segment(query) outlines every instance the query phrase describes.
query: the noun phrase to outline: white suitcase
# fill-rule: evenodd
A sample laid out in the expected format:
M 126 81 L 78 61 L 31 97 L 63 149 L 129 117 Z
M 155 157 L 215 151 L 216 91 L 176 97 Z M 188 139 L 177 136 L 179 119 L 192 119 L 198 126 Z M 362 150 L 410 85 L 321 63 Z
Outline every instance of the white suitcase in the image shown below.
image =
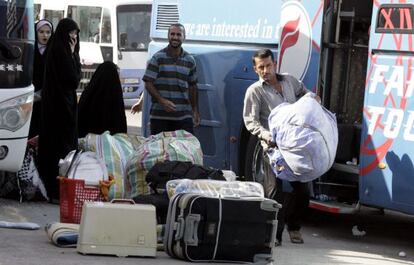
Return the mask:
M 135 204 L 130 200 L 119 202 L 120 200 L 109 202 L 86 202 L 83 204 L 82 213 L 77 244 L 77 251 L 83 254 L 99 254 L 114 255 L 122 257 L 129 256 L 142 256 L 155 257 L 157 245 L 156 232 L 156 215 L 154 205 Z

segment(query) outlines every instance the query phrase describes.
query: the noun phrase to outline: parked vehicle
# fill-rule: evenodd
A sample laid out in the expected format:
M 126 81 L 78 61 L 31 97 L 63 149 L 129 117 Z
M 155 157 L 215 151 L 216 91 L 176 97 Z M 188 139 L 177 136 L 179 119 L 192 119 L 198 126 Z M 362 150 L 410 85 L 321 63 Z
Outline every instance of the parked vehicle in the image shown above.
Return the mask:
M 335 162 L 330 171 L 313 182 L 311 207 L 337 213 L 353 212 L 360 204 L 414 214 L 414 199 L 411 195 L 414 191 L 414 167 L 411 159 L 414 155 L 414 115 L 412 97 L 413 92 L 412 69 L 414 55 L 413 38 L 413 1 L 374 0 L 370 1 L 313 0 L 307 1 L 272 1 L 260 0 L 239 2 L 235 0 L 220 1 L 154 0 L 152 14 L 150 56 L 168 44 L 167 31 L 170 24 L 180 22 L 186 26 L 186 41 L 183 47 L 196 57 L 199 85 L 199 105 L 201 116 L 201 125 L 194 131 L 202 145 L 205 165 L 235 171 L 246 180 L 263 181 L 263 164 L 260 143 L 244 127 L 242 113 L 244 95 L 248 86 L 258 79 L 252 68 L 251 55 L 260 48 L 271 48 L 278 56 L 278 71 L 292 74 L 303 81 L 306 86 L 322 97 L 322 104 L 337 115 L 339 134 L 339 144 Z M 143 118 L 143 135 L 149 136 L 149 114 L 150 96 L 145 94 Z M 228 12 L 236 7 L 238 12 Z
M 20 169 L 24 158 L 29 130 L 33 99 L 32 71 L 34 48 L 34 31 L 33 8 L 33 0 L 10 1 L 0 0 L 0 170 L 15 172 Z
M 111 61 L 118 65 L 120 72 L 121 82 L 124 94 L 124 98 L 126 105 L 131 105 L 135 103 L 142 92 L 144 88 L 143 83 L 141 79 L 146 66 L 149 38 L 151 7 L 152 0 L 118 0 L 114 1 L 108 0 L 64 0 L 60 1 L 52 0 L 36 0 L 38 4 L 37 9 L 39 13 L 38 18 L 45 18 L 51 20 L 55 27 L 58 21 L 64 17 L 69 17 L 75 20 L 79 24 L 80 30 L 80 54 L 82 66 L 82 77 L 78 91 L 80 94 L 88 83 L 98 65 L 105 61 Z
M 151 0 L 124 0 L 110 1 L 92 0 L 88 1 L 76 0 L 66 0 L 65 16 L 73 19 L 78 22 L 81 29 L 80 36 L 80 54 L 82 66 L 82 77 L 79 92 L 88 84 L 90 79 L 98 64 L 104 61 L 113 61 L 120 69 L 121 82 L 124 94 L 124 98 L 126 105 L 130 105 L 136 102 L 144 88 L 141 79 L 146 66 L 147 53 L 149 40 L 149 32 L 151 9 Z

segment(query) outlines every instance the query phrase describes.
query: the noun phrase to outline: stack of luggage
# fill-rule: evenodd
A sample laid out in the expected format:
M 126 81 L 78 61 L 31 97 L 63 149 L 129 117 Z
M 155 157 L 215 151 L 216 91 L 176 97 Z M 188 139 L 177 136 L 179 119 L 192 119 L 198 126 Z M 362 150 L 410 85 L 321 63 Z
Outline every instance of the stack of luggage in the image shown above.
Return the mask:
M 177 131 L 163 133 L 133 142 L 123 136 L 97 135 L 88 135 L 81 145 L 86 152 L 94 152 L 97 161 L 106 164 L 106 171 L 102 170 L 102 182 L 99 176 L 94 176 L 94 180 L 100 180 L 99 189 L 103 188 L 101 182 L 110 183 L 105 199 L 97 199 L 93 202 L 82 202 L 82 213 L 80 220 L 77 251 L 84 254 L 108 254 L 120 256 L 146 256 L 155 257 L 157 248 L 165 250 L 167 254 L 174 258 L 190 261 L 245 262 L 255 262 L 265 264 L 271 261 L 276 238 L 277 222 L 277 215 L 280 205 L 275 201 L 265 198 L 262 185 L 254 182 L 241 182 L 234 179 L 235 174 L 224 174 L 221 170 L 203 166 L 202 153 L 200 144 L 194 136 L 184 131 Z M 75 166 L 79 171 L 69 169 L 74 165 L 67 162 L 75 160 L 75 164 L 82 164 L 81 158 L 75 159 L 69 157 L 62 166 L 72 178 L 84 178 L 91 174 L 83 174 L 89 166 Z M 107 161 L 111 155 L 115 154 L 115 160 Z M 139 239 L 133 242 L 132 238 Z

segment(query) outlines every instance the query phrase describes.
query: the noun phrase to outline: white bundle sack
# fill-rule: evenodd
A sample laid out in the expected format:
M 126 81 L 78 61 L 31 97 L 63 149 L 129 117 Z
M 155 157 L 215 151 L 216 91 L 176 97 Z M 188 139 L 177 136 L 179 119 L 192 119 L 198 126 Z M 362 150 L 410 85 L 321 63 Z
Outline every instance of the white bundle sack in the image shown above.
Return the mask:
M 328 171 L 334 162 L 338 141 L 338 132 L 336 119 L 335 115 L 318 103 L 312 94 L 308 93 L 296 102 L 292 104 L 286 103 L 281 104 L 273 109 L 269 117 L 269 126 L 273 141 L 277 144 L 278 148 L 275 152 L 270 152 L 269 156 L 272 167 L 278 177 L 290 181 L 296 181 L 307 182 L 319 177 Z
M 107 168 L 104 161 L 96 155 L 96 153 L 88 151 L 86 152 L 76 152 L 76 150 L 72 150 L 65 158 L 60 160 L 59 165 L 59 172 L 60 176 L 65 176 L 69 178 L 76 179 L 81 179 L 85 180 L 85 184 L 89 186 L 99 186 L 99 181 L 107 181 L 109 178 Z

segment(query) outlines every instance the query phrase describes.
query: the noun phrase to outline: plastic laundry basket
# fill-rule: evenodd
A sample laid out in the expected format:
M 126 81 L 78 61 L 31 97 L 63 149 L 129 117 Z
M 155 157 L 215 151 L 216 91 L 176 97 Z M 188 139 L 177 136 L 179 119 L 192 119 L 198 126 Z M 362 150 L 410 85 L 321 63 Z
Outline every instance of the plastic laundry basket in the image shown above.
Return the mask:
M 85 186 L 85 181 L 80 179 L 72 179 L 64 177 L 60 177 L 60 222 L 65 223 L 80 223 L 81 216 L 83 203 L 86 201 L 105 201 L 99 187 L 89 186 Z

